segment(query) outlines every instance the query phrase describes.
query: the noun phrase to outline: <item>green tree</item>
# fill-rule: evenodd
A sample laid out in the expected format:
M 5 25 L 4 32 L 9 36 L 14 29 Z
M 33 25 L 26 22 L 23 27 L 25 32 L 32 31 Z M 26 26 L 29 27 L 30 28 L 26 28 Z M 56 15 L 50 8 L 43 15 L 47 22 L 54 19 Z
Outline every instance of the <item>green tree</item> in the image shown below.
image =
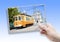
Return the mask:
M 13 16 L 20 14 L 20 13 L 17 8 L 8 8 L 8 12 L 9 18 L 9 23 L 13 22 Z

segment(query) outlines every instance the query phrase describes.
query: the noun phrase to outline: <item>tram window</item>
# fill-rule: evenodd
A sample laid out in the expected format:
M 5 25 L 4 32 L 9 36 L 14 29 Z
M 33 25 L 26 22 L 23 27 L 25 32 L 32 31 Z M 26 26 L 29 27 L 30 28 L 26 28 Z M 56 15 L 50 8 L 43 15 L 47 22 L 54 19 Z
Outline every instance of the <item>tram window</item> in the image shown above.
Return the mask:
M 16 22 L 17 21 L 17 17 L 15 17 Z
M 21 20 L 21 17 L 19 15 L 19 20 Z
M 28 17 L 26 17 L 26 20 L 30 20 L 30 18 Z

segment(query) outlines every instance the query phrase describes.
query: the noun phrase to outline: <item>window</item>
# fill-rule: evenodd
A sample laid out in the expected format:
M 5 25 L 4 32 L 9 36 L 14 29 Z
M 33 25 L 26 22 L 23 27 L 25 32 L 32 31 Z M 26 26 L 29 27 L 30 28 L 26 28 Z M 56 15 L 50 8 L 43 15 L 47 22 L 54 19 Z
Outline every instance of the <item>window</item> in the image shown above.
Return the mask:
M 21 17 L 19 15 L 19 20 L 21 20 Z
M 17 17 L 15 17 L 16 22 L 17 21 Z
M 30 20 L 30 18 L 28 17 L 26 17 L 26 20 Z
M 20 20 L 21 20 L 23 19 L 19 16 L 15 17 L 14 18 L 15 21 Z

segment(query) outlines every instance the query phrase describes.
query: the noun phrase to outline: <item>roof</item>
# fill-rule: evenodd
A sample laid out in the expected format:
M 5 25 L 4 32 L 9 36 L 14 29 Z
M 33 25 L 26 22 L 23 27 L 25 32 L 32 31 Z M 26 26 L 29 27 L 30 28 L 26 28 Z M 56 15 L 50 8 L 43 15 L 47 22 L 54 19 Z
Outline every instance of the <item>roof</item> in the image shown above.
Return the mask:
M 23 15 L 31 17 L 33 16 L 23 13 L 21 14 L 13 16 L 15 17 L 16 16 Z
M 30 17 L 32 16 L 27 14 L 23 13 L 20 15 L 25 15 Z

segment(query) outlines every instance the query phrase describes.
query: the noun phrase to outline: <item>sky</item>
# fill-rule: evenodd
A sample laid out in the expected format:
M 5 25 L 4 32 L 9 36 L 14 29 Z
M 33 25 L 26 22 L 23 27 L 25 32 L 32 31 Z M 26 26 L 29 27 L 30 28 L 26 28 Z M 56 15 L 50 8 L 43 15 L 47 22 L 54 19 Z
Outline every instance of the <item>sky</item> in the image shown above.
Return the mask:
M 41 4 L 45 4 L 46 8 L 46 17 L 47 23 L 49 23 L 53 25 L 54 29 L 56 29 L 57 32 L 60 33 L 60 0 L 0 0 L 0 42 L 15 42 L 19 41 L 24 42 L 41 42 L 39 41 L 44 42 L 45 41 L 46 42 L 50 42 L 46 37 L 42 35 L 38 32 L 22 33 L 16 34 L 8 34 L 8 26 L 7 22 L 8 24 L 7 17 L 8 17 L 7 14 L 7 8 L 10 7 L 22 6 L 23 4 L 23 6 L 26 5 Z

